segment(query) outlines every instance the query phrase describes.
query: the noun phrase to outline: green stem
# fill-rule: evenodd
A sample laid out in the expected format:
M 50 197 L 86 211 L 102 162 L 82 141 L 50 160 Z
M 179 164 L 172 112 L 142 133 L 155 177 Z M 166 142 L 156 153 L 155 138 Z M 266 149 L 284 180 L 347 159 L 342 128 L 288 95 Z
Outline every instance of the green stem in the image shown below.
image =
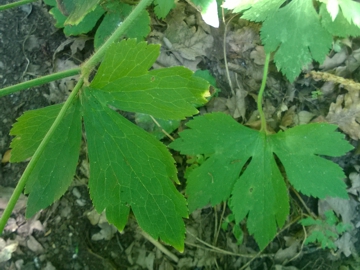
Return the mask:
M 30 161 L 20 179 L 5 209 L 3 214 L 0 219 L 0 233 L 1 235 L 9 218 L 22 192 L 31 173 L 35 167 L 40 157 L 56 130 L 65 115 L 67 110 L 71 106 L 83 84 L 83 79 L 81 78 L 76 85 L 73 90 L 69 97 L 64 104 L 54 122 L 41 142 Z
M 266 126 L 266 120 L 265 115 L 262 108 L 262 99 L 263 95 L 266 85 L 268 70 L 270 59 L 270 54 L 267 54 L 266 57 L 264 67 L 262 82 L 260 90 L 258 95 L 257 106 L 258 111 L 260 116 L 261 123 L 261 127 L 260 132 L 269 133 Z
M 82 65 L 82 74 L 84 75 L 84 79 L 87 84 L 88 78 L 91 72 L 95 67 L 102 59 L 104 57 L 105 53 L 112 43 L 119 39 L 125 32 L 134 21 L 147 6 L 150 5 L 153 0 L 141 0 L 138 4 L 134 9 L 124 21 L 113 33 L 99 49 L 95 53 L 95 54 Z
M 53 81 L 72 76 L 79 74 L 81 70 L 80 68 L 73 68 L 75 69 L 70 69 L 68 70 L 55 73 L 24 82 L 14 85 L 0 89 L 0 97 L 13 93 L 33 87 L 48 83 Z
M 3 5 L 0 6 L 0 11 L 4 10 L 9 9 L 23 5 L 37 1 L 38 0 L 23 0 L 16 2 Z

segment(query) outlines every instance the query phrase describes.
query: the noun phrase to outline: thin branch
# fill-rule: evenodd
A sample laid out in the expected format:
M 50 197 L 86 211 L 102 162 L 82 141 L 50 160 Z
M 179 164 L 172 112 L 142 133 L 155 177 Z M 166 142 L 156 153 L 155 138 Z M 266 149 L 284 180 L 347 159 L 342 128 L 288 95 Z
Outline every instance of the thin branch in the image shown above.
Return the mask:
M 41 77 L 24 82 L 14 85 L 0 89 L 0 97 L 7 95 L 33 87 L 45 84 L 54 81 L 79 74 L 80 72 L 80 68 L 73 68 L 75 69 L 70 69 L 68 70 L 55 73 Z
M 38 1 L 36 0 L 22 0 L 17 2 L 16 2 L 3 5 L 0 6 L 0 11 L 2 11 L 8 9 L 14 8 L 19 6 L 24 5 L 30 3 Z

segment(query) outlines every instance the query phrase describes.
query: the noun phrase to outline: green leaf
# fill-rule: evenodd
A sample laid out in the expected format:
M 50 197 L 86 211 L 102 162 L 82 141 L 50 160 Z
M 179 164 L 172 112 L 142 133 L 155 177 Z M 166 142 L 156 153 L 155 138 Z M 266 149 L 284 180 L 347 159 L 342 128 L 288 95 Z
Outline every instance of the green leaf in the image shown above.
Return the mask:
M 173 0 L 154 0 L 154 4 L 155 6 L 154 10 L 157 17 L 161 19 L 165 18 L 170 11 L 171 9 L 175 7 L 175 1 Z
M 258 0 L 225 0 L 223 4 L 222 5 L 223 8 L 229 9 L 233 9 L 234 14 L 235 13 L 239 13 L 250 8 L 258 2 Z M 262 0 L 264 1 L 266 0 Z
M 171 143 L 170 147 L 184 154 L 191 155 L 204 154 L 210 157 L 199 167 L 194 169 L 188 176 L 186 193 L 188 196 L 189 210 L 192 211 L 208 204 L 215 205 L 231 197 L 229 205 L 234 213 L 238 223 L 247 216 L 247 224 L 249 231 L 255 238 L 262 250 L 276 234 L 276 228 L 283 226 L 289 212 L 288 193 L 283 177 L 278 167 L 277 157 L 284 166 L 288 180 L 296 189 L 306 194 L 321 198 L 329 196 L 347 197 L 346 187 L 342 179 L 344 175 L 340 167 L 318 155 L 339 156 L 352 149 L 351 145 L 346 142 L 342 134 L 334 132 L 336 126 L 325 124 L 313 124 L 298 126 L 281 133 L 269 135 L 250 129 L 239 124 L 229 116 L 221 113 L 215 113 L 195 118 L 186 125 L 191 129 L 180 132 L 180 138 Z
M 184 247 L 184 237 L 185 229 L 182 217 L 188 217 L 185 199 L 176 189 L 171 180 L 178 182 L 173 159 L 165 146 L 149 134 L 109 108 L 97 98 L 98 91 L 87 87 L 81 101 L 84 107 L 84 120 L 88 147 L 90 166 L 90 176 L 89 185 L 91 198 L 97 211 L 101 212 L 105 209 L 108 219 L 121 231 L 125 226 L 130 206 L 140 226 L 154 238 L 160 238 L 167 243 L 182 251 Z
M 137 125 L 145 130 L 154 136 L 159 140 L 160 140 L 166 136 L 164 132 L 163 131 L 167 132 L 169 134 L 171 133 L 180 126 L 180 120 L 170 120 L 156 119 L 154 118 L 156 122 L 160 125 L 160 127 L 156 124 L 152 118 L 147 114 L 136 113 L 135 116 L 135 121 Z
M 326 218 L 326 223 L 331 226 L 336 225 L 334 224 L 338 223 L 338 219 L 337 218 L 332 210 L 329 210 L 324 213 Z
M 352 24 L 357 25 L 355 26 L 360 27 L 360 3 L 350 0 L 337 0 L 344 16 L 349 23 Z
M 90 31 L 94 28 L 96 24 L 99 19 L 104 13 L 105 12 L 103 8 L 97 5 L 96 9 L 87 14 L 78 25 L 64 25 L 67 18 L 57 7 L 52 8 L 49 13 L 53 15 L 53 16 L 56 21 L 55 26 L 58 28 L 64 28 L 64 33 L 68 36 L 74 35 L 78 35 L 89 32 Z
M 214 88 L 214 92 L 210 95 L 213 96 L 217 96 L 220 91 L 221 93 L 221 90 L 220 89 L 216 87 L 216 79 L 210 74 L 209 70 L 197 70 L 194 74 L 194 76 L 199 77 L 205 80 Z M 209 98 L 211 98 L 210 96 Z
M 35 110 L 28 111 L 18 118 L 16 123 L 13 126 L 9 134 L 15 136 L 11 143 L 10 147 L 12 148 L 11 157 L 10 162 L 20 162 L 32 157 L 38 147 L 45 136 L 47 132 L 53 123 L 63 104 L 58 104 Z
M 97 7 L 100 0 L 57 0 L 58 6 L 58 7 L 63 9 L 63 14 L 67 16 L 68 16 L 66 22 L 65 20 L 65 25 L 75 25 L 79 24 L 86 15 Z
M 77 100 L 69 109 L 63 120 L 60 124 L 44 150 L 35 167 L 30 174 L 24 192 L 29 194 L 26 212 L 26 217 L 30 217 L 40 210 L 45 208 L 63 195 L 68 188 L 72 181 L 77 164 L 81 141 L 81 118 L 79 102 Z M 39 126 L 40 122 L 47 126 L 53 116 L 52 123 L 56 116 L 55 112 L 60 106 L 50 108 L 42 109 L 41 113 L 46 113 L 50 115 L 34 118 L 22 119 L 21 125 L 28 126 Z M 25 142 L 40 137 L 37 133 L 37 131 L 44 135 L 44 128 L 32 128 L 29 133 L 23 133 Z
M 74 35 L 74 36 L 82 34 L 87 33 L 93 29 L 98 21 L 104 13 L 105 12 L 103 8 L 97 5 L 96 9 L 88 13 L 81 21 L 81 22 L 76 25 L 65 25 L 64 27 L 64 31 L 65 35 L 69 36 Z
M 313 218 L 309 217 L 301 220 L 300 221 L 299 223 L 304 226 L 319 225 L 323 224 L 322 223 L 322 221 L 320 220 L 314 220 Z
M 274 58 L 277 68 L 282 71 L 291 82 L 300 74 L 301 69 L 312 61 L 312 59 L 321 63 L 323 62 L 332 44 L 332 36 L 321 26 L 319 17 L 313 6 L 312 0 L 294 0 L 284 7 L 279 9 L 276 13 L 264 22 L 261 31 L 261 37 L 267 53 L 276 51 Z
M 104 6 L 107 11 L 108 11 L 96 32 L 94 41 L 94 45 L 96 49 L 100 47 L 106 40 L 115 30 L 126 18 L 132 11 L 134 7 L 120 2 L 112 2 Z M 140 13 L 140 14 L 135 20 L 125 33 L 124 36 L 128 38 L 135 38 L 139 40 L 143 40 L 150 32 L 150 17 L 147 11 L 145 10 Z
M 332 20 L 331 16 L 328 12 L 325 5 L 323 4 L 320 8 L 320 15 L 322 19 L 321 22 L 324 28 L 326 28 L 332 35 L 341 37 L 356 36 L 360 36 L 360 28 L 353 24 L 354 23 L 349 23 L 344 16 L 342 12 L 338 13 L 338 14 L 335 19 L 336 20 Z
M 144 42 L 136 43 L 136 40 L 126 40 L 114 44 L 109 48 L 108 53 L 100 67 L 98 72 L 90 86 L 93 88 L 99 89 L 98 98 L 108 101 L 108 104 L 125 111 L 145 113 L 161 119 L 182 119 L 198 112 L 194 106 L 204 105 L 207 101 L 205 97 L 208 96 L 208 83 L 202 79 L 194 76 L 193 72 L 183 67 L 174 67 L 147 71 L 151 66 L 159 54 L 159 45 L 148 45 Z
M 259 22 L 265 21 L 268 17 L 270 17 L 275 14 L 280 7 L 285 1 L 286 0 L 275 0 L 271 1 L 265 0 L 261 0 L 259 1 L 251 1 L 251 3 L 246 3 L 249 1 L 241 2 L 240 2 L 238 6 L 236 6 L 233 12 L 237 13 L 242 11 L 246 9 L 241 17 L 241 18 L 252 21 Z M 231 1 L 226 1 L 224 4 L 226 8 L 226 6 L 232 6 Z
M 320 231 L 313 231 L 309 237 L 305 240 L 305 244 L 320 242 L 322 248 L 325 249 L 325 248 L 336 249 L 336 246 L 333 240 L 325 235 L 324 232 Z

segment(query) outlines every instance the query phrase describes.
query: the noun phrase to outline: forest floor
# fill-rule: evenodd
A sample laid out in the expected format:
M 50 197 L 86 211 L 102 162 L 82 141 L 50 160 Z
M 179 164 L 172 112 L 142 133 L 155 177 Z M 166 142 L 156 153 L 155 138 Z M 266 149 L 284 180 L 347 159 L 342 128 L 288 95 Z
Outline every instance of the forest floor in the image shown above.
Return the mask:
M 266 117 L 274 131 L 313 121 L 326 121 L 340 124 L 349 141 L 354 145 L 355 150 L 340 158 L 332 159 L 344 169 L 350 200 L 330 199 L 320 200 L 304 196 L 299 197 L 291 190 L 291 214 L 286 225 L 262 253 L 242 223 L 243 240 L 240 246 L 232 232 L 233 222 L 225 229 L 221 229 L 222 224 L 231 213 L 226 204 L 197 210 L 185 221 L 187 232 L 184 253 L 180 253 L 171 247 L 159 244 L 168 250 L 170 256 L 161 251 L 138 227 L 134 218 L 130 218 L 125 230 L 120 233 L 93 209 L 87 188 L 88 168 L 86 153 L 81 154 L 74 182 L 62 198 L 30 219 L 25 219 L 26 196 L 21 197 L 0 241 L 0 269 L 89 269 L 146 269 L 151 270 L 194 269 L 245 269 L 249 270 L 264 269 L 289 270 L 312 269 L 360 269 L 360 218 L 359 205 L 360 187 L 358 139 L 360 135 L 359 117 L 360 113 L 358 96 L 351 95 L 352 102 L 344 104 L 339 99 L 350 95 L 345 89 L 335 83 L 318 81 L 303 75 L 310 70 L 330 71 L 334 74 L 360 81 L 360 39 L 348 40 L 339 52 L 332 51 L 324 63 L 311 65 L 294 83 L 290 83 L 272 66 L 270 71 L 264 103 Z M 163 21 L 153 20 L 152 31 L 147 41 L 151 43 L 162 43 L 166 39 L 154 68 L 182 65 L 194 71 L 198 69 L 208 69 L 215 78 L 220 94 L 200 109 L 200 113 L 220 111 L 229 114 L 242 123 L 254 128 L 258 125 L 258 115 L 256 109 L 256 100 L 263 73 L 264 54 L 259 35 L 259 26 L 235 18 L 228 22 L 226 30 L 223 24 L 217 29 L 205 24 L 198 13 L 184 1 Z M 65 37 L 61 30 L 54 28 L 52 18 L 42 0 L 22 7 L 0 12 L 0 88 L 78 65 L 92 53 L 92 36 L 69 38 Z M 11 194 L 25 168 L 25 163 L 11 164 L 8 160 L 11 138 L 9 134 L 11 127 L 24 112 L 64 101 L 74 83 L 74 77 L 0 98 L 0 212 L 4 209 Z M 343 222 L 352 224 L 353 228 L 335 241 L 337 247 L 334 251 L 324 250 L 315 245 L 304 245 L 304 228 L 295 221 L 301 211 L 306 211 L 303 202 L 316 215 L 323 217 L 326 210 L 333 210 Z M 184 157 L 175 157 L 178 162 L 179 175 L 183 175 L 186 165 Z M 185 38 L 176 40 L 169 48 L 172 33 Z M 1 5 L 12 1 L 0 0 Z M 329 113 L 331 105 L 333 113 Z M 227 75 L 226 64 L 229 70 Z

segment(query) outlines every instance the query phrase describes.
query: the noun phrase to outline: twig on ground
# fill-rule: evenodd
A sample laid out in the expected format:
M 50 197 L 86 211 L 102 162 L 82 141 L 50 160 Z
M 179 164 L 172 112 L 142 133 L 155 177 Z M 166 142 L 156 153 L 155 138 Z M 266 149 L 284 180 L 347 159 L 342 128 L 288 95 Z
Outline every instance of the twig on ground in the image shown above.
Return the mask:
M 175 262 L 177 263 L 179 260 L 179 259 L 176 255 L 172 253 L 167 249 L 160 243 L 153 238 L 145 232 L 139 229 L 139 233 L 156 247 L 163 253 Z

